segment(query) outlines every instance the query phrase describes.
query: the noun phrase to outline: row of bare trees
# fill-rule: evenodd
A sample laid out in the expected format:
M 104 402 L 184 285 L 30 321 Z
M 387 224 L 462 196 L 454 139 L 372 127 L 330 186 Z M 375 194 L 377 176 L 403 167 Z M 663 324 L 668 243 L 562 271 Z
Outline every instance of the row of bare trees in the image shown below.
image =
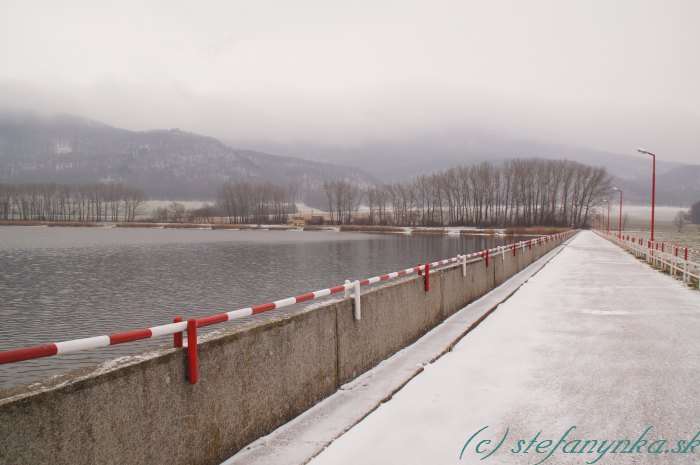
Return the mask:
M 255 184 L 248 182 L 229 182 L 221 185 L 217 190 L 217 207 L 227 218 L 230 223 L 239 223 L 274 224 L 287 223 L 287 216 L 296 212 L 295 199 L 297 191 L 295 186 L 281 187 L 268 183 Z
M 158 207 L 154 208 L 151 217 L 151 221 L 159 223 L 213 223 L 220 215 L 216 207 L 208 203 L 196 208 L 188 208 L 183 204 L 179 202 L 172 202 L 168 205 L 163 207 Z
M 0 220 L 77 221 L 133 221 L 139 206 L 145 199 L 144 191 L 116 183 L 67 184 L 43 183 L 32 184 L 0 184 Z
M 332 221 L 340 223 L 361 222 L 410 226 L 476 225 L 483 226 L 518 226 L 547 225 L 582 226 L 588 222 L 595 206 L 603 200 L 610 189 L 610 180 L 604 168 L 597 168 L 566 160 L 514 159 L 497 165 L 486 162 L 471 166 L 460 166 L 432 174 L 419 176 L 409 181 L 369 188 L 362 192 L 348 181 L 338 180 L 323 184 Z M 359 204 L 364 201 L 368 208 L 368 214 L 362 218 L 358 214 Z
M 363 196 L 360 187 L 344 179 L 336 179 L 336 180 L 324 182 L 323 188 L 328 206 L 329 214 L 331 222 L 342 223 L 351 223 L 357 214 Z

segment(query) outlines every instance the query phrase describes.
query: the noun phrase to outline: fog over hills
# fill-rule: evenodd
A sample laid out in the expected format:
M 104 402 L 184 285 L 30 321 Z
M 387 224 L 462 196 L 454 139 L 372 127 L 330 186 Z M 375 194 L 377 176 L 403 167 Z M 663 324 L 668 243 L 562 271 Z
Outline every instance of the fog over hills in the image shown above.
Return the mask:
M 400 181 L 456 165 L 516 158 L 566 159 L 606 167 L 631 203 L 650 203 L 650 159 L 635 152 L 638 146 L 659 154 L 658 203 L 684 206 L 699 199 L 700 102 L 699 1 L 641 2 L 633 0 L 564 2 L 553 0 L 354 2 L 304 0 L 297 2 L 121 2 L 74 0 L 35 3 L 17 0 L 4 0 L 0 16 L 0 83 L 0 108 L 44 114 L 68 113 L 108 123 L 114 128 L 56 126 L 54 133 L 44 126 L 3 128 L 2 180 L 76 180 L 120 180 L 139 185 L 154 197 L 209 198 L 218 183 L 229 178 L 301 183 L 307 203 L 318 196 L 318 186 L 329 177 L 349 177 L 361 183 Z M 177 131 L 144 131 L 153 128 L 181 128 Z
M 39 182 L 74 183 L 99 182 L 119 182 L 143 189 L 149 197 L 159 199 L 185 199 L 214 200 L 217 186 L 226 181 L 270 182 L 279 185 L 298 185 L 298 199 L 318 206 L 322 200 L 321 187 L 324 181 L 341 177 L 363 186 L 376 183 L 373 177 L 358 169 L 341 167 L 325 163 L 232 148 L 213 138 L 174 129 L 167 130 L 131 131 L 115 128 L 95 121 L 67 115 L 48 117 L 11 115 L 0 118 L 0 182 L 16 183 Z
M 584 148 L 517 138 L 474 130 L 342 146 L 314 144 L 274 144 L 261 142 L 239 141 L 227 145 L 216 139 L 178 129 L 138 131 L 120 129 L 92 120 L 66 115 L 52 117 L 5 113 L 0 118 L 0 182 L 24 183 L 29 182 L 81 183 L 115 181 L 143 189 L 149 197 L 156 199 L 214 200 L 217 186 L 224 182 L 241 180 L 298 186 L 298 199 L 317 208 L 326 206 L 321 184 L 328 179 L 344 178 L 362 186 L 401 181 L 420 174 L 430 173 L 460 164 L 465 165 L 487 161 L 497 163 L 510 158 L 534 158 L 567 159 L 586 164 L 605 167 L 613 177 L 613 183 L 625 191 L 625 201 L 642 205 L 650 202 L 651 159 L 631 151 L 631 155 L 610 153 Z M 687 206 L 700 199 L 700 166 L 659 161 L 657 165 L 657 204 L 662 205 Z
M 383 182 L 392 182 L 462 164 L 469 164 L 487 161 L 495 163 L 512 158 L 532 158 L 567 159 L 590 165 L 605 167 L 612 176 L 614 184 L 626 191 L 626 200 L 638 204 L 649 204 L 651 196 L 651 158 L 637 153 L 635 148 L 631 146 L 629 154 L 621 154 L 536 140 L 531 140 L 477 130 L 462 131 L 413 137 L 400 140 L 390 140 L 376 141 L 353 145 L 337 146 L 314 144 L 274 144 L 245 141 L 231 142 L 235 144 L 274 153 L 283 153 L 307 159 L 346 164 L 369 172 Z M 657 203 L 668 205 L 686 206 L 700 199 L 700 165 L 666 162 L 660 157 L 657 161 Z

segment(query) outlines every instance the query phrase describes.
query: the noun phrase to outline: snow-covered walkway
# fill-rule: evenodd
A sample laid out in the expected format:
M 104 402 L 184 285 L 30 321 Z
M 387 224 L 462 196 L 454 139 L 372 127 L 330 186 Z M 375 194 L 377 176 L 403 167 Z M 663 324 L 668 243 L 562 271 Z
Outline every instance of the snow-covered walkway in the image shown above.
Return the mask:
M 667 439 L 669 446 L 659 445 L 660 454 L 641 447 L 640 453 L 625 454 L 609 449 L 597 463 L 663 463 L 674 464 L 697 463 L 700 458 L 700 445 L 694 454 L 674 454 L 678 439 L 690 442 L 700 429 L 700 293 L 686 288 L 682 283 L 651 268 L 592 232 L 583 232 L 450 351 L 425 368 L 390 399 L 340 437 L 310 462 L 314 465 L 371 464 L 384 465 L 490 463 L 494 465 L 515 464 L 560 464 L 592 462 L 600 453 L 577 452 L 576 444 L 569 444 L 569 454 L 562 450 L 569 440 L 628 440 L 633 444 L 648 427 L 653 426 L 641 440 Z M 576 426 L 558 446 L 554 446 L 572 425 Z M 537 433 L 541 432 L 527 453 L 522 453 Z M 503 440 L 503 445 L 488 458 L 483 458 Z M 331 425 L 338 420 L 330 416 L 321 420 Z

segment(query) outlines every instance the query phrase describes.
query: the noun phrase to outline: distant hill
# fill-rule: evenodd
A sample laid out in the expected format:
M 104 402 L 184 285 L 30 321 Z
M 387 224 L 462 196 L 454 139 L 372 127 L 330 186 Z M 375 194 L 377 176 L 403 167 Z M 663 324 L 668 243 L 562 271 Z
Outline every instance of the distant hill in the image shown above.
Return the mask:
M 341 177 L 363 186 L 377 182 L 363 170 L 296 158 L 272 155 L 255 151 L 234 149 L 213 138 L 174 129 L 135 132 L 116 128 L 94 121 L 66 115 L 51 117 L 25 116 L 0 117 L 0 182 L 16 183 L 37 182 L 78 183 L 108 181 L 118 181 L 144 190 L 149 197 L 157 199 L 187 199 L 208 200 L 214 198 L 217 186 L 226 181 L 247 180 L 252 182 L 265 181 L 280 185 L 294 184 L 299 186 L 299 199 L 311 205 L 320 206 L 324 203 L 321 187 L 324 181 Z
M 117 181 L 142 189 L 153 199 L 214 200 L 217 186 L 224 182 L 237 180 L 268 181 L 278 185 L 299 185 L 299 200 L 319 209 L 326 206 L 321 187 L 325 180 L 344 178 L 363 187 L 383 182 L 401 181 L 416 175 L 438 171 L 451 166 L 487 161 L 496 163 L 511 158 L 535 158 L 568 159 L 595 166 L 604 166 L 612 174 L 614 184 L 624 190 L 626 201 L 639 204 L 650 203 L 651 160 L 647 157 L 634 154 L 626 155 L 478 132 L 452 133 L 346 146 L 258 144 L 240 141 L 232 145 L 246 146 L 255 150 L 235 149 L 214 138 L 174 129 L 167 130 L 129 131 L 79 117 L 64 115 L 50 118 L 31 115 L 0 116 L 0 182 L 44 182 L 75 183 Z M 700 165 L 693 165 L 664 162 L 660 155 L 657 165 L 657 204 L 662 205 L 687 206 L 700 199 Z M 293 156 L 271 155 L 265 151 Z
M 385 183 L 439 170 L 452 166 L 487 161 L 497 163 L 510 158 L 522 158 L 568 159 L 589 165 L 605 167 L 619 186 L 627 190 L 626 195 L 628 200 L 639 204 L 650 203 L 651 159 L 635 152 L 635 147 L 630 147 L 630 154 L 620 154 L 591 149 L 507 136 L 474 130 L 463 132 L 455 132 L 384 141 L 378 141 L 349 146 L 328 146 L 309 144 L 286 145 L 258 144 L 245 141 L 235 142 L 239 145 L 277 153 L 283 153 L 309 159 L 348 164 L 368 171 Z M 659 154 L 657 162 L 657 200 L 660 204 L 686 206 L 700 199 L 698 176 L 700 166 L 663 161 L 663 154 Z
M 660 205 L 681 206 L 686 207 L 700 200 L 700 165 L 683 165 L 660 174 L 657 171 L 656 188 L 656 202 Z M 618 177 L 612 178 L 616 186 L 624 190 L 624 198 L 631 202 L 638 204 L 649 204 L 651 196 L 651 177 L 649 172 L 645 178 L 622 179 Z

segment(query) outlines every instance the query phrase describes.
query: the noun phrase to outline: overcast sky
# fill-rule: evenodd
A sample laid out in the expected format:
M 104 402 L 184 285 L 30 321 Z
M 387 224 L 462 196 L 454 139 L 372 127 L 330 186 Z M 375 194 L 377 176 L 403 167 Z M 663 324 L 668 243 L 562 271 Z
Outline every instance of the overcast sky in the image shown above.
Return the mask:
M 0 107 L 76 114 L 128 129 L 179 128 L 231 140 L 346 144 L 477 128 L 631 154 L 641 145 L 670 160 L 700 163 L 700 1 L 584 0 L 512 1 L 261 1 L 62 1 L 2 0 L 0 4 Z

